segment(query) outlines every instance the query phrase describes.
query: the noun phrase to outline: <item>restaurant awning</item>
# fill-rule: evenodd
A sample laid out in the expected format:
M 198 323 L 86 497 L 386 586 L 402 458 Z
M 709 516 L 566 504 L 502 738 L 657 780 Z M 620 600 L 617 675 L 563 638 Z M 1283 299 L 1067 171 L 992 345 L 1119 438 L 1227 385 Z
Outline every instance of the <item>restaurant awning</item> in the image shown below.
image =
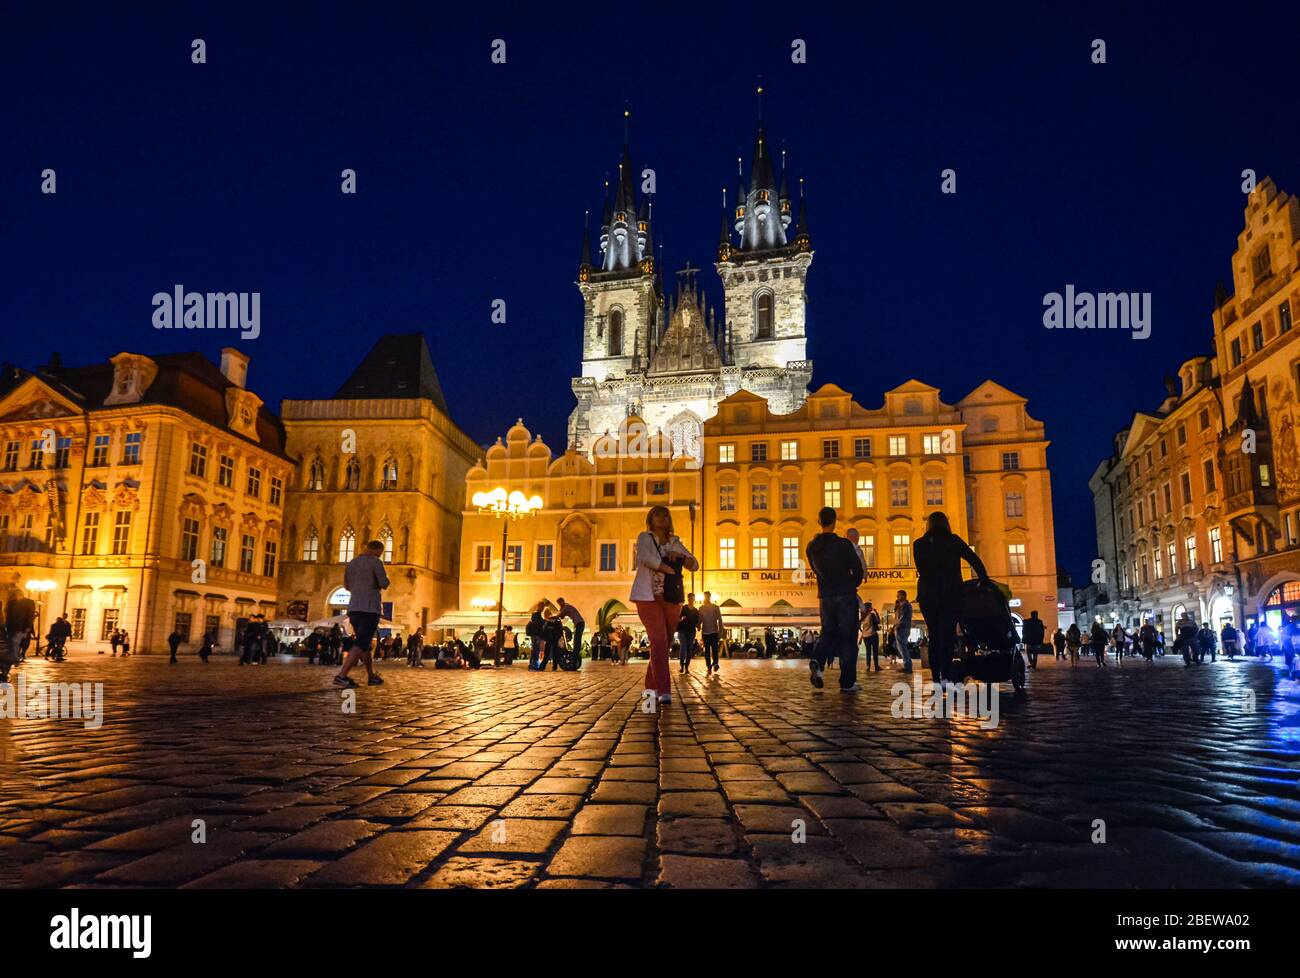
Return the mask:
M 820 615 L 817 609 L 792 607 L 780 602 L 775 606 L 767 608 L 750 608 L 722 605 L 723 626 L 727 628 L 791 628 L 820 627 Z M 635 610 L 619 614 L 616 619 L 617 624 L 640 626 L 639 618 Z
M 475 629 L 482 627 L 488 631 L 495 631 L 497 624 L 497 613 L 494 609 L 489 611 L 475 610 L 464 611 L 459 610 L 448 612 L 431 623 L 429 627 L 436 628 Z M 507 612 L 502 615 L 502 626 L 511 625 L 518 629 L 526 626 L 531 616 L 528 612 Z

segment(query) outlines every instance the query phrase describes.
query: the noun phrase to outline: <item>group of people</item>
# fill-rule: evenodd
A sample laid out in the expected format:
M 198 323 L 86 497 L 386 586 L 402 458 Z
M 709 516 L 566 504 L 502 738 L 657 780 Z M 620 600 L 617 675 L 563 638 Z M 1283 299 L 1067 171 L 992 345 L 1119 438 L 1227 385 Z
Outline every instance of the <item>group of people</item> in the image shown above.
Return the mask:
M 552 672 L 561 668 L 562 660 L 568 662 L 571 668 L 576 667 L 582 652 L 582 638 L 586 626 L 585 619 L 576 607 L 560 597 L 556 600 L 553 611 L 544 601 L 535 607 L 525 628 L 525 636 L 529 639 L 530 653 L 528 669 L 542 672 L 549 666 Z M 518 655 L 518 640 L 512 629 L 508 629 L 502 640 L 503 650 L 496 651 L 496 663 L 510 665 Z
M 1220 649 L 1230 658 L 1241 652 L 1269 656 L 1275 648 L 1283 652 L 1289 667 L 1300 649 L 1300 617 L 1283 613 L 1281 626 L 1274 631 L 1263 618 L 1247 627 L 1243 649 L 1242 633 L 1230 621 L 1226 621 L 1217 633 L 1209 621 L 1197 623 L 1190 613 L 1183 612 L 1174 626 L 1175 636 L 1171 652 L 1182 656 L 1186 666 L 1198 665 L 1207 659 L 1214 662 Z M 1099 667 L 1105 667 L 1107 655 L 1113 655 L 1119 665 L 1125 657 L 1142 657 L 1149 662 L 1166 654 L 1166 637 L 1149 618 L 1135 629 L 1127 629 L 1117 621 L 1109 630 L 1099 621 L 1095 621 L 1087 632 L 1081 631 L 1077 623 L 1072 623 L 1065 632 L 1058 628 L 1051 638 L 1056 658 L 1077 663 L 1082 648 L 1093 655 Z

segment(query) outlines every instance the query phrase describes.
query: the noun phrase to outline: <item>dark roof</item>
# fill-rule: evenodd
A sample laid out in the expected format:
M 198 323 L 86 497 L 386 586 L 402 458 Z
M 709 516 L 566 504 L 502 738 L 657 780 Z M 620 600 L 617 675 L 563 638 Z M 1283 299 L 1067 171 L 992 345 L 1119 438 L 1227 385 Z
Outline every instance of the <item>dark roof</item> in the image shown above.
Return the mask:
M 145 405 L 164 405 L 178 409 L 235 437 L 245 437 L 230 429 L 225 400 L 225 390 L 233 385 L 210 360 L 197 351 L 149 357 L 158 367 L 158 373 L 139 403 Z M 33 376 L 90 412 L 118 409 L 124 405 L 103 405 L 112 390 L 114 368 L 111 362 L 78 367 L 46 366 L 32 372 L 13 367 L 0 381 L 0 397 Z M 260 447 L 286 458 L 284 431 L 279 417 L 264 406 L 259 411 L 257 425 Z
M 422 398 L 430 400 L 445 414 L 449 413 L 424 335 L 417 333 L 404 334 L 389 334 L 380 338 L 335 395 L 337 399 L 394 398 Z

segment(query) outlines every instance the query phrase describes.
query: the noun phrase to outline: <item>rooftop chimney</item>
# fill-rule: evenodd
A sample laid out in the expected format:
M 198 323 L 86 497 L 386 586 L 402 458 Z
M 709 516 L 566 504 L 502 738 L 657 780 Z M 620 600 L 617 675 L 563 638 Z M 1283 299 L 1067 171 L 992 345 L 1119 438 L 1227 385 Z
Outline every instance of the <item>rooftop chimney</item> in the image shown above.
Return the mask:
M 220 366 L 221 372 L 234 386 L 241 388 L 246 388 L 249 357 L 233 347 L 222 348 Z

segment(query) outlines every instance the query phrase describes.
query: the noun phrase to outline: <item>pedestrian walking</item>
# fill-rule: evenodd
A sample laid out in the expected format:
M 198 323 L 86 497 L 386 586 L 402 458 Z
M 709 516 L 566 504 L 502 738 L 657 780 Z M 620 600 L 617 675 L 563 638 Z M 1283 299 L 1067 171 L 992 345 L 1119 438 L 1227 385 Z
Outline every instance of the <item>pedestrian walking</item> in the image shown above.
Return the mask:
M 339 671 L 333 678 L 333 685 L 342 688 L 356 688 L 357 684 L 347 674 L 357 662 L 361 661 L 367 674 L 367 685 L 382 685 L 383 680 L 373 669 L 370 647 L 382 614 L 382 591 L 390 585 L 382 559 L 384 544 L 378 540 L 370 540 L 363 551 L 349 562 L 344 574 L 344 586 L 349 593 L 348 615 L 354 634 Z
M 650 644 L 650 660 L 645 677 L 645 688 L 654 692 L 660 704 L 671 703 L 671 682 L 669 668 L 669 647 L 686 597 L 682 569 L 698 570 L 698 562 L 674 532 L 671 513 L 666 506 L 656 505 L 647 513 L 645 530 L 638 536 L 636 548 L 637 569 L 630 596 L 636 607 Z
M 33 630 L 36 614 L 36 602 L 14 591 L 6 601 L 5 612 L 6 644 L 0 656 L 0 683 L 7 683 L 10 669 L 21 661 L 23 644 L 28 640 Z
M 695 604 L 695 594 L 687 594 L 686 604 L 682 608 L 677 627 L 677 633 L 679 645 L 679 655 L 680 671 L 684 673 L 689 672 L 689 666 L 693 655 L 695 643 L 695 635 L 700 623 L 700 613 Z
M 894 623 L 891 639 L 896 652 L 901 659 L 904 673 L 912 674 L 912 667 L 909 643 L 913 617 L 913 608 L 905 590 L 900 589 L 897 593 L 893 611 Z
M 857 591 L 863 579 L 863 570 L 858 550 L 848 539 L 836 533 L 837 514 L 832 507 L 823 507 L 818 514 L 820 531 L 805 548 L 805 556 L 817 579 L 821 633 L 809 661 L 811 684 L 818 689 L 824 686 L 824 671 L 832 658 L 838 658 L 840 665 L 839 686 L 845 692 L 856 690 L 857 641 L 859 614 Z
M 878 613 L 874 610 L 873 603 L 869 601 L 863 605 L 861 624 L 862 639 L 865 650 L 867 671 L 871 671 L 874 663 L 874 670 L 879 672 L 881 668 L 879 662 L 881 620 Z
M 417 627 L 406 640 L 406 649 L 408 666 L 414 668 L 423 668 L 423 627 Z
M 1058 627 L 1053 634 L 1052 641 L 1056 660 L 1062 660 L 1065 658 L 1066 638 L 1065 634 L 1058 625 Z
M 1035 609 L 1022 624 L 1022 636 L 1031 669 L 1037 669 L 1037 658 L 1040 651 L 1045 650 L 1045 623 L 1038 617 L 1038 613 Z
M 706 675 L 716 675 L 719 670 L 719 655 L 723 621 L 720 607 L 713 603 L 711 592 L 704 591 L 704 600 L 699 612 L 700 617 L 701 637 L 706 665 Z
M 122 642 L 122 632 L 118 629 L 114 629 L 110 635 L 110 643 L 112 651 L 112 656 L 116 657 L 119 653 Z
M 948 518 L 941 510 L 929 515 L 926 533 L 913 543 L 913 553 L 917 574 L 917 603 L 926 622 L 929 641 L 929 660 L 933 681 L 941 681 L 952 658 L 955 642 L 960 596 L 962 586 L 961 561 L 968 563 L 982 584 L 988 585 L 989 581 L 984 565 L 978 556 L 961 538 L 952 532 Z
M 1153 623 L 1149 620 L 1145 620 L 1139 629 L 1137 638 L 1141 648 L 1143 656 L 1149 664 L 1153 664 L 1158 644 L 1158 633 Z
M 209 632 L 205 634 L 198 654 L 202 662 L 206 665 L 213 650 L 214 641 L 213 633 Z
M 177 664 L 177 651 L 182 641 L 182 637 L 178 631 L 174 629 L 167 637 L 167 641 L 170 652 L 169 664 Z
M 1077 623 L 1072 622 L 1066 634 L 1066 643 L 1072 667 L 1077 666 L 1079 659 L 1079 655 L 1080 649 L 1083 643 L 1083 637 Z
M 1094 621 L 1090 632 L 1091 648 L 1099 667 L 1105 667 L 1105 656 L 1108 639 L 1108 634 L 1100 621 Z

